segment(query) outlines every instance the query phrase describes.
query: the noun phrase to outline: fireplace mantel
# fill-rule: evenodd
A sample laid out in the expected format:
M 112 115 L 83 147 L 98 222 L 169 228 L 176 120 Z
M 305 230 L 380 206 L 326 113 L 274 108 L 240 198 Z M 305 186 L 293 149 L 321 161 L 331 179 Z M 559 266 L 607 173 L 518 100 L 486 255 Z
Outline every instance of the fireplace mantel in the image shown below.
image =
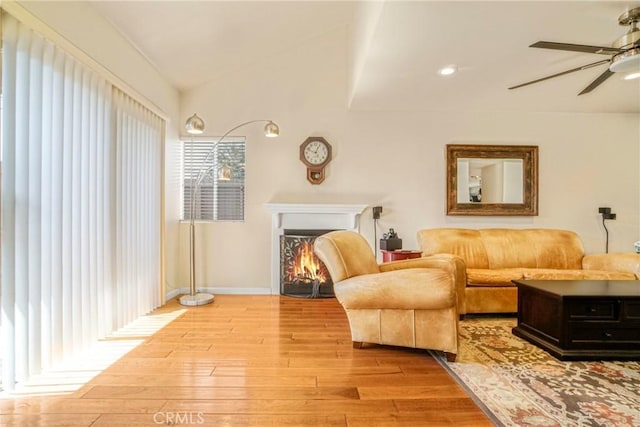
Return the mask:
M 269 203 L 267 205 L 271 211 L 276 221 L 276 225 L 278 228 L 282 227 L 284 215 L 308 214 L 315 215 L 344 215 L 352 225 L 348 229 L 358 229 L 359 215 L 366 209 L 367 205 L 355 204 L 301 204 Z
M 342 229 L 359 231 L 360 214 L 369 206 L 365 204 L 326 203 L 266 203 L 272 214 L 272 243 L 271 256 L 272 262 L 271 273 L 271 294 L 276 295 L 280 294 L 280 238 L 284 233 L 284 229 Z

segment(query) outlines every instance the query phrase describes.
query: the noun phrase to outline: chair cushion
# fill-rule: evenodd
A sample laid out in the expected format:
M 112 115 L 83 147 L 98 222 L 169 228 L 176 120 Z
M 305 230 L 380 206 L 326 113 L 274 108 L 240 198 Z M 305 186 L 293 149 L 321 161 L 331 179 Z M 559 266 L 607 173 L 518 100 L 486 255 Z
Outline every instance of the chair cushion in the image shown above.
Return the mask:
M 357 276 L 334 284 L 334 291 L 337 298 L 345 309 L 440 309 L 455 306 L 456 302 L 456 295 L 452 275 L 445 271 L 437 269 L 414 268 L 412 269 L 397 270 L 374 274 Z

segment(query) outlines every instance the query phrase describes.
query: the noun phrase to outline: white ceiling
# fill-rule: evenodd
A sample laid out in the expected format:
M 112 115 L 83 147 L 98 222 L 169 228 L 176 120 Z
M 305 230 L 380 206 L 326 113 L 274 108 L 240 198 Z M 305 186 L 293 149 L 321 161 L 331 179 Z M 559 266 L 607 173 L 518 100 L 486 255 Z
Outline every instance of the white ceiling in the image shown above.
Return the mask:
M 510 86 L 607 58 L 601 55 L 529 48 L 530 44 L 539 40 L 592 45 L 609 46 L 628 29 L 617 24 L 618 16 L 626 10 L 640 6 L 640 1 L 531 2 L 389 1 L 377 4 L 379 13 L 363 13 L 365 3 L 338 1 L 286 2 L 206 1 L 147 1 L 135 2 L 93 1 L 94 6 L 109 20 L 180 90 L 189 90 L 237 67 L 245 67 L 303 45 L 307 41 L 339 28 L 346 28 L 350 31 L 371 28 L 366 43 L 356 43 L 358 51 L 351 50 L 349 55 L 359 64 L 356 83 L 352 89 L 349 108 L 360 110 L 387 110 L 418 111 L 429 110 L 599 112 L 640 113 L 640 79 L 624 82 L 617 73 L 590 94 L 576 95 L 606 69 L 606 65 L 577 72 L 515 90 L 506 90 Z M 456 64 L 460 72 L 448 78 L 437 76 L 437 69 L 448 64 Z

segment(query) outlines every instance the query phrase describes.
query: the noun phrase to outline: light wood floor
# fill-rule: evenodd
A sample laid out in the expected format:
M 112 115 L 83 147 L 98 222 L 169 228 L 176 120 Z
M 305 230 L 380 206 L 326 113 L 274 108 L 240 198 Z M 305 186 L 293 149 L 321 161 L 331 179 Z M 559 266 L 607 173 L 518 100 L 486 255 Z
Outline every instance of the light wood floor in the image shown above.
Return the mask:
M 488 426 L 492 425 L 464 391 L 425 351 L 373 345 L 353 350 L 346 316 L 336 299 L 301 299 L 271 296 L 240 296 L 218 295 L 212 305 L 188 308 L 186 312 L 112 365 L 76 392 L 64 396 L 46 397 L 24 397 L 0 400 L 0 426 L 140 426 L 179 425 L 279 427 L 288 426 L 335 426 L 346 427 L 407 426 Z M 173 301 L 156 311 L 167 312 L 186 309 Z

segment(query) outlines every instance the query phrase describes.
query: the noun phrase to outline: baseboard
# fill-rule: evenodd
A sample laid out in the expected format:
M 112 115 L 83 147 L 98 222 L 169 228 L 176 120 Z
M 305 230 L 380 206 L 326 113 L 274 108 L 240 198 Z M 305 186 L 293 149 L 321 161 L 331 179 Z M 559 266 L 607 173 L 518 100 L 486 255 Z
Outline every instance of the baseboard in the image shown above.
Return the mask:
M 214 295 L 218 294 L 237 295 L 272 295 L 271 288 L 267 287 L 238 288 L 236 287 L 201 287 L 196 290 L 199 292 L 209 293 Z M 166 302 L 184 294 L 189 294 L 189 287 L 184 287 L 182 288 L 174 289 L 167 293 L 165 297 Z
M 165 302 L 166 302 L 175 298 L 184 293 L 183 292 L 181 289 L 175 289 L 170 291 L 165 294 Z

